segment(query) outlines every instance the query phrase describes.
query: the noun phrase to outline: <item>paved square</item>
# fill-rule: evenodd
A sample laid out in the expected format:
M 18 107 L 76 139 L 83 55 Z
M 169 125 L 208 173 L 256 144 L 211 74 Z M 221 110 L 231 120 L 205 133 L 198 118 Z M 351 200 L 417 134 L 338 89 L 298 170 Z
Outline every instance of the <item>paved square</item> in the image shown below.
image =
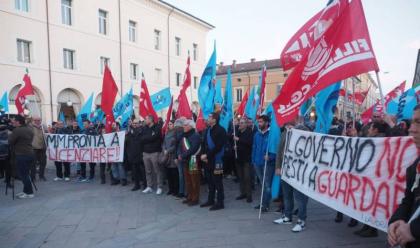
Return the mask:
M 5 196 L 4 182 L 0 183 L 0 248 L 21 247 L 58 247 L 62 248 L 71 247 L 83 248 L 88 247 L 108 248 L 115 247 L 143 248 L 152 247 L 236 247 L 240 248 L 257 247 L 303 247 L 307 248 L 344 247 L 360 247 L 379 248 L 386 247 L 386 235 L 381 232 L 378 238 L 363 239 L 354 235 L 353 231 L 361 227 L 360 223 L 356 228 L 347 228 L 347 218 L 340 224 L 334 223 L 335 211 L 311 200 L 308 207 L 307 230 L 297 234 L 291 232 L 292 225 L 281 226 L 272 224 L 272 220 L 280 216 L 273 212 L 262 215 L 262 220 L 258 220 L 258 212 L 252 208 L 256 203 L 249 204 L 243 201 L 234 200 L 238 192 L 237 185 L 230 180 L 225 180 L 226 196 L 225 210 L 213 212 L 197 207 L 187 207 L 172 196 L 149 194 L 144 194 L 139 191 L 131 192 L 131 185 L 125 187 L 119 186 L 101 185 L 98 180 L 90 183 L 79 183 L 74 180 L 70 182 L 52 182 L 56 170 L 50 165 L 47 170 L 48 182 L 37 182 L 38 190 L 34 199 L 17 200 L 13 201 L 11 195 Z M 16 193 L 22 189 L 21 182 L 16 182 Z M 202 200 L 206 197 L 206 187 L 202 187 Z

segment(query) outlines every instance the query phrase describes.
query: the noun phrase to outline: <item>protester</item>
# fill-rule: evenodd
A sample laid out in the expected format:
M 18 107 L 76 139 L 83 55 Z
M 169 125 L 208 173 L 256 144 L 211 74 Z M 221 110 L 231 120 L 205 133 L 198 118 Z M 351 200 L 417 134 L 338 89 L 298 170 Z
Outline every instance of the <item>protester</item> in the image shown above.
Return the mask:
M 89 163 L 90 170 L 89 173 L 89 177 L 87 180 L 86 175 L 86 163 L 80 163 L 80 176 L 78 180 L 80 182 L 86 182 L 90 181 L 94 179 L 96 163 Z M 86 120 L 83 120 L 83 129 L 81 132 L 82 134 L 89 135 L 97 135 L 98 133 L 92 124 L 88 119 L 84 119 Z M 77 132 L 77 128 L 76 131 L 75 129 L 73 133 L 75 133 Z
M 69 162 L 55 161 L 56 171 L 56 178 L 54 178 L 54 181 L 62 181 L 63 179 L 66 181 L 70 181 L 70 164 Z M 55 134 L 67 134 L 68 130 L 64 127 L 64 125 L 62 121 L 58 121 L 54 127 Z M 64 176 L 63 174 L 63 166 L 64 167 Z
M 236 169 L 239 177 L 240 191 L 240 195 L 235 200 L 240 200 L 245 199 L 248 203 L 252 202 L 251 177 L 251 157 L 253 138 L 251 129 L 247 125 L 247 118 L 242 118 L 239 122 L 239 126 L 238 131 L 234 137 L 234 139 L 236 142 L 237 148 Z
M 9 147 L 8 138 L 10 132 L 9 119 L 4 116 L 3 116 L 1 117 L 0 118 L 0 178 L 4 178 L 5 179 L 6 187 L 11 187 L 11 175 L 12 169 L 11 171 L 10 155 L 10 151 Z
M 161 151 L 161 128 L 156 124 L 153 115 L 148 115 L 145 119 L 145 125 L 142 139 L 143 147 L 143 159 L 145 166 L 146 173 L 147 187 L 142 193 L 149 193 L 153 192 L 153 188 L 156 183 L 156 187 L 157 185 L 156 194 L 162 194 L 163 183 L 163 179 L 162 170 L 158 162 L 159 160 L 159 155 Z
M 46 145 L 44 135 L 44 128 L 42 124 L 41 118 L 37 117 L 36 117 L 32 119 L 32 126 L 34 134 L 34 139 L 33 137 L 32 145 L 34 152 L 35 158 L 34 163 L 33 163 L 35 168 L 34 173 L 35 173 L 36 169 L 36 164 L 39 164 L 39 179 L 43 181 L 46 181 L 45 174 L 45 170 L 47 161 L 46 154 Z M 35 178 L 35 174 L 31 176 L 31 177 L 34 181 Z
M 124 166 L 122 162 L 115 162 L 111 164 L 111 168 L 113 179 L 111 185 L 117 185 L 121 183 L 121 186 L 126 186 L 127 184 L 127 177 L 126 172 Z M 114 122 L 112 125 L 112 132 L 119 132 L 120 130 L 120 125 L 118 122 Z
M 415 248 L 420 247 L 420 217 L 418 213 L 416 217 L 414 213 L 420 209 L 420 157 L 418 157 L 414 163 L 406 169 L 406 187 L 404 197 L 396 210 L 389 220 L 388 235 L 389 246 L 394 247 L 398 245 L 408 248 Z M 410 136 L 412 136 L 417 149 L 420 149 L 420 105 L 417 105 L 414 110 L 413 119 L 409 131 Z
M 140 185 L 140 181 L 142 172 L 141 170 L 142 156 L 142 145 L 141 140 L 142 130 L 139 124 L 139 120 L 136 119 L 131 122 L 131 127 L 126 136 L 126 146 L 127 156 L 128 162 L 131 168 L 131 172 L 133 177 L 134 187 L 133 185 L 132 191 L 136 191 L 141 189 Z
M 184 168 L 184 176 L 186 189 L 188 193 L 187 199 L 183 201 L 184 204 L 188 204 L 188 206 L 194 206 L 199 204 L 200 187 L 200 183 L 201 169 L 198 165 L 197 160 L 197 156 L 200 151 L 200 143 L 201 143 L 199 134 L 195 130 L 196 125 L 193 120 L 185 120 L 184 123 L 184 135 L 181 141 L 180 148 L 180 152 L 178 156 L 178 162 L 182 164 Z
M 167 130 L 165 134 L 162 146 L 162 153 L 161 159 L 163 167 L 166 169 L 166 173 L 168 182 L 168 190 L 167 195 L 172 195 L 177 196 L 179 188 L 179 178 L 178 169 L 176 161 L 176 131 L 174 128 L 174 121 L 169 121 Z
M 14 155 L 19 176 L 24 186 L 23 188 L 23 192 L 16 195 L 19 198 L 33 198 L 34 196 L 31 179 L 29 173 L 29 171 L 34 159 L 34 154 L 32 146 L 32 143 L 34 135 L 32 128 L 27 125 L 23 116 L 17 115 L 12 121 L 13 126 L 15 127 L 8 139 L 9 144 Z
M 205 164 L 205 169 L 204 167 L 205 174 L 208 184 L 209 193 L 208 194 L 208 201 L 200 205 L 200 207 L 207 207 L 211 206 L 209 210 L 213 211 L 215 210 L 219 210 L 224 208 L 224 200 L 223 177 L 223 157 L 224 147 L 226 143 L 226 131 L 219 124 L 220 117 L 218 113 L 212 112 L 208 117 L 207 121 L 209 126 L 206 130 L 204 138 L 204 146 L 203 153 L 200 158 Z M 217 191 L 217 202 L 215 202 L 215 197 Z
M 181 139 L 183 138 L 184 132 L 183 130 L 184 122 L 186 119 L 182 117 L 182 118 L 177 119 L 174 123 L 174 128 L 176 143 L 176 154 L 179 154 L 181 148 L 180 143 L 181 145 Z M 181 199 L 185 196 L 186 196 L 185 184 L 184 175 L 184 171 L 182 163 L 177 163 L 178 175 L 179 176 L 178 181 L 179 186 L 177 198 Z
M 275 169 L 275 154 L 271 153 L 267 153 L 267 149 L 269 132 L 269 125 L 270 121 L 269 117 L 265 115 L 258 116 L 258 130 L 254 136 L 253 141 L 251 162 L 255 170 L 256 174 L 261 184 L 264 180 L 264 185 L 262 185 L 263 191 L 263 196 L 261 210 L 263 212 L 268 212 L 270 204 L 271 198 L 271 187 Z M 260 209 L 260 205 L 256 205 L 255 209 Z

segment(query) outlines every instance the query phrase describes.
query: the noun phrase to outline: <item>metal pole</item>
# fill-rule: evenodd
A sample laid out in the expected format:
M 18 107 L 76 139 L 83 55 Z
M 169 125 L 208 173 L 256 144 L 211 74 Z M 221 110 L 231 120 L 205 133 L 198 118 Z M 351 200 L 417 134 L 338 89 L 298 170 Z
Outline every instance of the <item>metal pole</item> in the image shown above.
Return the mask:
M 52 122 L 53 120 L 53 106 L 52 87 L 52 82 L 51 63 L 50 38 L 49 19 L 49 15 L 48 0 L 45 1 L 46 5 L 46 12 L 47 38 L 47 46 L 48 66 L 49 84 L 50 102 L 50 116 Z M 42 108 L 41 111 L 42 113 Z
M 345 93 L 343 109 L 343 116 L 344 114 L 343 118 L 345 121 L 344 129 L 344 133 L 346 134 L 347 128 L 347 121 L 346 108 L 348 96 L 347 87 L 347 79 L 344 80 L 345 88 Z
M 381 84 L 378 71 L 375 72 L 377 78 L 379 90 L 380 94 L 381 102 L 383 110 L 384 112 L 385 110 L 385 102 L 383 93 Z
M 353 97 L 353 101 L 352 105 L 353 109 L 353 128 L 355 128 L 355 120 L 356 116 L 355 105 L 355 83 L 353 79 L 351 79 L 352 85 Z
M 260 221 L 261 218 L 262 204 L 264 192 L 264 188 L 265 182 L 266 173 L 267 159 L 266 159 L 268 155 L 268 147 L 267 145 L 266 155 L 264 159 L 265 159 L 264 168 L 263 179 L 261 189 L 261 194 L 259 208 L 259 215 L 258 217 Z
M 118 8 L 119 26 L 119 54 L 120 62 L 119 60 L 120 68 L 120 97 L 122 97 L 123 91 L 123 80 L 122 63 L 122 42 L 121 25 L 121 0 L 119 0 L 118 3 Z

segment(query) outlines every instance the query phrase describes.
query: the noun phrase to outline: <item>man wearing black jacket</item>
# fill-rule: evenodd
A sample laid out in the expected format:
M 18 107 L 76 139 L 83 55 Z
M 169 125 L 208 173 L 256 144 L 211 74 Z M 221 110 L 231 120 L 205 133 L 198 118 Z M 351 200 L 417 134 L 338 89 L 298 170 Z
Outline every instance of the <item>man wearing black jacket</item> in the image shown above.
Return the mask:
M 223 177 L 223 155 L 227 137 L 224 128 L 219 125 L 219 114 L 215 113 L 209 114 L 208 121 L 209 126 L 204 134 L 204 146 L 203 153 L 201 156 L 201 160 L 206 163 L 205 166 L 205 175 L 208 182 L 209 193 L 207 202 L 201 205 L 200 207 L 206 207 L 211 206 L 210 211 L 222 209 L 224 208 L 224 200 Z M 217 190 L 217 203 L 214 202 L 216 192 Z
M 420 156 L 406 171 L 406 188 L 404 197 L 401 203 L 389 221 L 388 234 L 388 241 L 391 247 L 394 247 L 398 245 L 408 248 L 420 247 L 420 217 L 418 213 L 416 217 L 414 212 L 419 211 L 420 205 Z M 416 105 L 412 123 L 409 130 L 410 136 L 412 136 L 417 148 L 420 149 L 420 105 Z
M 140 182 L 142 173 L 141 168 L 141 163 L 143 163 L 142 152 L 142 144 L 141 140 L 142 130 L 139 124 L 139 120 L 136 119 L 132 121 L 131 128 L 126 136 L 127 141 L 126 146 L 127 144 L 127 156 L 128 162 L 131 167 L 134 182 L 134 186 L 131 191 L 136 191 L 140 189 Z M 142 183 L 145 184 L 145 182 Z
M 145 118 L 145 126 L 143 131 L 143 135 L 141 140 L 143 144 L 143 159 L 145 167 L 146 172 L 147 188 L 142 193 L 149 193 L 153 192 L 154 179 L 157 178 L 157 187 L 156 194 L 160 195 L 162 192 L 163 183 L 162 170 L 159 165 L 159 155 L 161 151 L 161 145 L 162 139 L 161 134 L 161 130 L 158 125 L 154 123 L 155 121 L 153 116 L 151 114 Z
M 251 167 L 250 165 L 252 149 L 253 137 L 251 129 L 247 125 L 247 118 L 242 118 L 239 122 L 239 128 L 234 139 L 236 141 L 237 149 L 236 169 L 238 173 L 240 186 L 240 195 L 236 199 L 238 200 L 247 199 L 247 202 L 252 202 L 251 179 L 250 175 Z

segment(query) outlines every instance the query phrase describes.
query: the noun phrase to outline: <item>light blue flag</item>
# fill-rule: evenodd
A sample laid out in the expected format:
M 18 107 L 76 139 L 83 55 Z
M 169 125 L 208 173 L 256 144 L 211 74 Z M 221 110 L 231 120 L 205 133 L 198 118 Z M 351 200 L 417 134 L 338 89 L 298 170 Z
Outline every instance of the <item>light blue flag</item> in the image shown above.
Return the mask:
M 232 120 L 233 116 L 233 103 L 232 88 L 232 84 L 231 71 L 232 70 L 228 69 L 227 74 L 226 84 L 224 98 L 223 105 L 221 110 L 220 121 L 220 125 L 225 128 L 226 132 L 228 130 L 229 124 Z
M 310 113 L 309 109 L 311 108 L 313 102 L 313 98 L 312 97 L 308 99 L 301 105 L 300 110 L 300 116 L 304 116 L 308 115 L 309 111 Z
M 131 88 L 130 91 L 123 96 L 115 105 L 113 108 L 114 119 L 118 122 L 120 123 L 122 129 L 124 129 L 128 126 L 128 122 L 132 115 L 133 111 L 133 92 Z
M 256 98 L 255 97 L 258 86 L 255 86 L 251 88 L 251 90 L 250 95 L 249 95 L 247 103 L 245 107 L 245 111 L 244 111 L 247 118 L 252 119 L 255 123 L 257 110 L 257 103 L 255 102 Z
M 214 49 L 212 54 L 205 68 L 201 77 L 200 84 L 198 90 L 198 98 L 204 119 L 207 119 L 209 114 L 214 110 L 215 83 L 216 71 L 217 71 L 216 64 L 216 45 L 214 42 Z
M 327 87 L 322 90 L 316 94 L 315 99 L 315 106 L 317 117 L 316 125 L 315 128 L 315 132 L 327 134 L 329 131 L 334 115 L 334 108 L 336 107 L 339 96 L 339 92 L 341 87 L 341 81 L 338 82 Z
M 101 108 L 100 107 L 96 108 L 91 114 L 90 117 L 90 121 L 96 124 L 97 123 L 103 123 L 103 122 L 105 115 Z
M 9 113 L 9 108 L 8 97 L 7 90 L 3 95 L 0 101 L 0 115 L 5 113 Z
M 152 95 L 151 94 L 151 99 L 154 110 L 157 111 L 161 110 L 169 106 L 171 102 L 171 95 L 170 88 L 168 87 Z
M 414 107 L 418 104 L 417 95 L 418 91 L 420 90 L 420 86 L 415 87 L 417 88 L 411 88 L 406 91 L 398 97 L 397 97 L 393 99 L 388 103 L 387 110 L 386 112 L 391 115 L 395 115 L 397 117 L 397 121 L 400 121 L 404 119 L 411 119 L 414 113 Z
M 66 127 L 66 123 L 64 114 L 61 110 L 59 116 L 59 121 L 63 122 L 63 123 Z
M 76 119 L 81 130 L 83 130 L 83 121 L 86 120 L 90 120 L 90 116 L 92 108 L 93 98 L 93 93 L 92 93 L 81 109 L 79 113 L 76 118 Z
M 214 104 L 218 104 L 222 105 L 224 100 L 222 96 L 222 83 L 220 79 L 218 79 L 216 83 L 215 89 Z

